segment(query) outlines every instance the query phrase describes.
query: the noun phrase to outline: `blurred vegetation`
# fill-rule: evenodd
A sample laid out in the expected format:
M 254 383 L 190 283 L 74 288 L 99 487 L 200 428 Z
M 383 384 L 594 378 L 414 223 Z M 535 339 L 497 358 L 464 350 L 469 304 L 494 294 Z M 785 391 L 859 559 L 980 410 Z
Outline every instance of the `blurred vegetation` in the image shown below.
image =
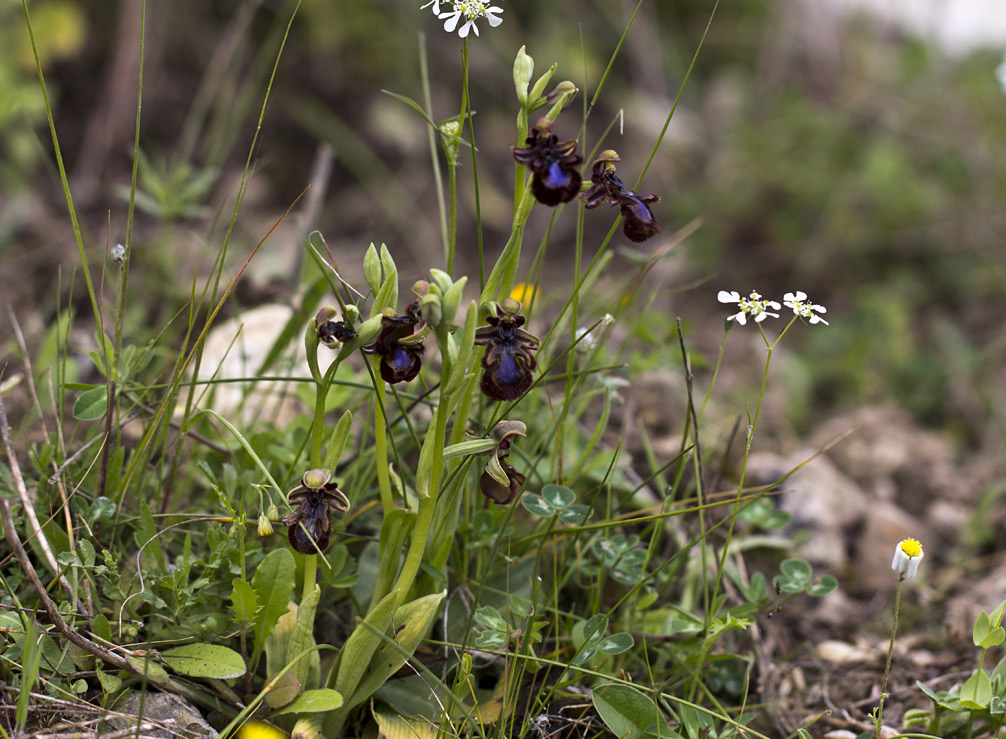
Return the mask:
M 890 38 L 864 18 L 825 31 L 812 29 L 799 4 L 762 1 L 719 8 L 695 72 L 642 187 L 665 195 L 657 215 L 668 231 L 701 217 L 705 224 L 683 247 L 683 280 L 744 291 L 803 289 L 841 318 L 807 347 L 810 398 L 794 399 L 794 408 L 817 409 L 894 398 L 929 423 L 951 426 L 966 439 L 979 437 L 1001 395 L 985 392 L 1006 360 L 998 328 L 1004 307 L 1003 215 L 1006 175 L 996 154 L 1006 146 L 1002 92 L 992 75 L 998 55 L 988 50 L 951 60 L 921 41 Z M 426 137 L 418 116 L 378 90 L 384 88 L 422 100 L 419 67 L 422 42 L 430 68 L 435 119 L 457 114 L 460 44 L 411 3 L 383 0 L 347 8 L 320 0 L 304 0 L 278 70 L 275 97 L 261 132 L 245 236 L 252 240 L 306 185 L 320 143 L 335 150 L 334 172 L 315 225 L 329 234 L 334 252 L 354 254 L 372 240 L 398 244 L 402 262 L 427 263 L 441 252 Z M 256 124 L 262 95 L 293 0 L 263 6 L 249 2 L 183 3 L 148 8 L 147 77 L 141 146 L 145 154 L 137 237 L 190 273 L 204 263 L 205 244 L 218 242 L 229 219 L 236 172 Z M 490 251 L 502 243 L 508 226 L 506 166 L 513 139 L 510 61 L 520 45 L 559 64 L 556 79 L 573 79 L 586 105 L 635 3 L 588 0 L 567 5 L 514 0 L 505 4 L 504 25 L 479 39 L 472 76 L 484 235 Z M 105 90 L 136 31 L 119 28 L 127 8 L 43 2 L 32 6 L 58 128 L 71 171 L 90 145 L 82 130 L 94 115 L 114 117 L 114 136 L 87 187 L 78 190 L 91 245 L 102 249 L 111 211 L 111 243 L 122 239 L 123 187 L 128 181 L 132 104 L 130 93 L 114 108 Z M 613 141 L 625 160 L 642 160 L 661 127 L 713 6 L 692 2 L 644 4 L 581 140 L 585 149 L 622 112 Z M 8 197 L 29 194 L 57 217 L 64 205 L 54 183 L 37 84 L 18 6 L 6 6 L 0 36 L 0 184 Z M 0 251 L 30 256 L 39 281 L 52 279 L 36 262 L 64 258 L 45 249 L 54 228 L 7 213 L 0 223 Z M 461 257 L 472 257 L 475 237 L 470 163 L 461 157 Z M 280 243 L 260 279 L 278 281 L 289 268 Z M 572 238 L 571 224 L 560 223 L 551 239 L 560 246 Z M 680 299 L 709 305 L 709 288 Z M 185 222 L 204 207 L 214 214 L 200 225 Z M 137 279 L 159 287 L 138 262 Z M 817 44 L 815 34 L 833 32 L 833 44 Z M 758 285 L 733 284 L 741 273 Z

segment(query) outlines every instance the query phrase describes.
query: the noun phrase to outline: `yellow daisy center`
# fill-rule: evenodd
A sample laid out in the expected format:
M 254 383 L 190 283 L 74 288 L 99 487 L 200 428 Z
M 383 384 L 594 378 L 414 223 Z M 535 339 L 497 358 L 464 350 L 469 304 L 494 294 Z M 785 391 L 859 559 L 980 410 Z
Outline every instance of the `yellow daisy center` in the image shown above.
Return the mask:
M 901 551 L 910 558 L 919 557 L 922 553 L 922 547 L 919 541 L 912 539 L 905 539 L 900 544 Z

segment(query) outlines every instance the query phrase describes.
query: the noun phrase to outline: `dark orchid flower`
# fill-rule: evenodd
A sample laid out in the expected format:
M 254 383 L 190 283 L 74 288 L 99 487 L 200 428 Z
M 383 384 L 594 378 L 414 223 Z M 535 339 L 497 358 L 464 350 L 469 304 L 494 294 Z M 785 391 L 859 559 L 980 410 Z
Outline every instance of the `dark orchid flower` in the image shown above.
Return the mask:
M 514 436 L 526 436 L 526 425 L 519 421 L 500 421 L 491 432 L 491 436 L 497 440 L 497 448 L 490 453 L 490 458 L 480 479 L 480 489 L 485 496 L 500 505 L 505 505 L 511 502 L 526 478 L 522 473 L 518 472 L 506 461 Z
M 482 359 L 483 373 L 480 386 L 484 394 L 495 400 L 515 400 L 525 393 L 533 382 L 533 372 L 538 366 L 533 352 L 541 345 L 538 338 L 521 328 L 526 319 L 519 314 L 522 305 L 517 301 L 508 297 L 496 305 L 496 315 L 487 316 L 488 325 L 478 329 L 475 335 L 475 344 L 488 347 Z
M 314 469 L 303 474 L 301 485 L 291 490 L 286 496 L 291 505 L 298 505 L 297 509 L 282 518 L 282 522 L 288 526 L 288 536 L 290 544 L 294 550 L 302 554 L 314 554 L 326 550 L 329 543 L 331 531 L 331 510 L 342 514 L 350 508 L 350 501 L 338 488 L 338 484 L 331 481 L 331 475 L 324 470 Z
M 416 332 L 422 321 L 419 305 L 418 301 L 409 304 L 402 316 L 384 316 L 380 333 L 375 341 L 363 347 L 363 352 L 380 355 L 380 373 L 383 380 L 391 384 L 413 380 L 420 371 L 424 349 L 421 338 Z
M 583 160 L 582 156 L 574 152 L 578 143 L 574 140 L 559 142 L 557 136 L 551 133 L 553 124 L 547 117 L 542 117 L 533 127 L 531 133 L 525 140 L 526 146 L 512 148 L 514 159 L 520 164 L 527 166 L 533 175 L 532 184 L 532 193 L 539 202 L 545 205 L 552 206 L 572 201 L 579 193 L 582 179 L 578 169 Z
M 640 194 L 626 188 L 621 179 L 616 175 L 614 162 L 621 161 L 613 150 L 607 150 L 593 163 L 591 180 L 594 184 L 580 196 L 585 202 L 585 207 L 592 210 L 606 200 L 611 206 L 619 206 L 623 219 L 623 231 L 626 237 L 637 243 L 645 241 L 661 231 L 648 204 L 659 202 L 660 196 L 653 194 Z

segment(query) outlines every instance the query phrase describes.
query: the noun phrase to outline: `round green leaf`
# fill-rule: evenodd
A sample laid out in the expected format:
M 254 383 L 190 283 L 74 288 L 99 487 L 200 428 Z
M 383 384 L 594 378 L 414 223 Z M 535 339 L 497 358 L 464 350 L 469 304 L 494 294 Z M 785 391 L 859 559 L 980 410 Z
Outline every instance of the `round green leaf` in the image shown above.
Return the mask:
M 812 568 L 806 561 L 796 558 L 789 558 L 780 563 L 780 570 L 787 579 L 791 581 L 806 581 L 810 579 L 812 572 Z
M 325 688 L 305 691 L 291 703 L 281 710 L 272 715 L 279 715 L 287 713 L 321 713 L 339 708 L 344 704 L 343 696 L 337 691 Z
M 632 636 L 625 632 L 621 632 L 612 635 L 599 642 L 596 646 L 597 650 L 603 653 L 611 655 L 622 653 L 630 649 L 634 646 L 634 640 Z
M 782 575 L 777 575 L 773 580 L 773 584 L 780 592 L 793 593 L 798 593 L 803 591 L 805 585 L 805 581 L 796 581 L 785 579 Z
M 806 588 L 807 594 L 816 597 L 820 597 L 829 594 L 838 588 L 838 581 L 830 575 L 826 575 L 821 577 L 818 582 Z
M 575 502 L 576 498 L 575 493 L 568 488 L 560 485 L 550 484 L 542 486 L 541 496 L 547 503 L 554 508 L 560 510 L 569 507 Z
M 102 386 L 93 388 L 82 392 L 77 398 L 73 407 L 73 415 L 75 419 L 83 421 L 92 421 L 103 417 L 106 411 L 108 389 Z
M 606 614 L 596 614 L 584 623 L 582 632 L 588 643 L 597 643 L 607 629 L 608 621 Z
M 559 518 L 564 523 L 574 525 L 579 525 L 584 523 L 590 515 L 590 507 L 582 504 L 577 504 L 560 511 Z
M 246 673 L 245 661 L 240 654 L 224 646 L 205 644 L 189 644 L 162 653 L 162 657 L 167 665 L 180 674 L 196 677 L 224 679 L 240 677 Z
M 541 517 L 551 517 L 556 512 L 542 497 L 534 494 L 525 494 L 521 499 L 521 505 L 528 511 L 534 515 Z

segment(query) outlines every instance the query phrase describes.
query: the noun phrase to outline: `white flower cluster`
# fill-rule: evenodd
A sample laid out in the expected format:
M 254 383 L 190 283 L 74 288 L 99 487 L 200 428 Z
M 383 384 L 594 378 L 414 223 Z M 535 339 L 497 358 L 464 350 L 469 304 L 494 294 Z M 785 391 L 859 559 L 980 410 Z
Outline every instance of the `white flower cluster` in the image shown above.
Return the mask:
M 718 301 L 722 303 L 735 303 L 740 309 L 738 313 L 729 316 L 727 320 L 734 320 L 740 325 L 745 325 L 749 316 L 756 322 L 762 322 L 768 317 L 778 318 L 780 314 L 769 311 L 781 309 L 780 302 L 764 299 L 758 292 L 752 292 L 746 297 L 741 297 L 737 291 L 718 291 Z M 794 314 L 807 320 L 810 324 L 821 323 L 829 325 L 819 314 L 828 312 L 823 305 L 809 303 L 807 294 L 801 291 L 785 293 L 782 305 L 793 310 Z
M 490 4 L 491 0 L 431 0 L 420 8 L 431 8 L 433 13 L 439 19 L 444 21 L 444 30 L 450 33 L 457 31 L 461 38 L 466 38 L 470 31 L 474 31 L 475 35 L 479 36 L 479 29 L 475 22 L 485 17 L 491 27 L 498 27 L 502 22 L 502 18 L 498 15 L 503 12 L 502 8 Z M 449 9 L 441 11 L 441 5 Z

